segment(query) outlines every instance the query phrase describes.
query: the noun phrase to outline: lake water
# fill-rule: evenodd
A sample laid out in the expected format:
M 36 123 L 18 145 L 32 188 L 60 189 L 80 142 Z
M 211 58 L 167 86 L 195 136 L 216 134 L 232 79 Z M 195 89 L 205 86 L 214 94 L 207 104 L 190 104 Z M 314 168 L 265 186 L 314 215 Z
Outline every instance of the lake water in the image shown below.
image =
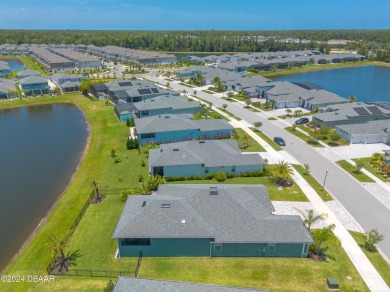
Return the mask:
M 312 82 L 331 92 L 335 93 L 346 98 L 353 95 L 357 97 L 357 101 L 365 102 L 384 101 L 390 102 L 390 67 L 376 66 L 361 66 L 357 67 L 343 68 L 330 69 L 292 74 L 278 77 L 273 80 L 277 81 L 304 82 Z
M 11 71 L 21 71 L 25 69 L 24 65 L 23 64 L 20 60 L 16 59 L 4 59 L 0 58 L 0 62 L 1 61 L 7 62 L 10 67 Z
M 3 269 L 20 247 L 33 231 L 66 187 L 79 163 L 88 139 L 88 127 L 83 113 L 73 104 L 62 103 L 0 110 L 0 235 L 0 271 Z

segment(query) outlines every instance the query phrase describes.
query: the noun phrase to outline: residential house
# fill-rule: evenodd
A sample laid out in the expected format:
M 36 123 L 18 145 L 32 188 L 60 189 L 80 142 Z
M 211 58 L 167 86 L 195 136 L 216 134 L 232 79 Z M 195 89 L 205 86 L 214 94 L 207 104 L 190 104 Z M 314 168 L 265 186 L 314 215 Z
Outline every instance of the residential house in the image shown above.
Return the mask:
M 176 115 L 172 114 L 173 115 L 163 115 L 141 118 L 143 119 L 135 119 L 135 124 L 137 132 L 137 137 L 141 145 L 149 143 L 163 144 L 183 141 L 187 140 L 204 139 L 204 140 L 229 138 L 232 134 L 234 128 L 226 121 L 221 119 L 207 120 L 192 120 L 192 115 L 186 114 L 180 114 Z
M 17 98 L 18 96 L 16 91 L 15 84 L 12 80 L 0 78 L 0 99 L 6 99 Z
M 242 154 L 238 146 L 237 141 L 233 140 L 198 140 L 196 141 L 188 141 L 161 145 L 159 149 L 153 149 L 149 151 L 149 158 L 148 162 L 151 175 L 172 176 L 180 176 L 205 175 L 220 172 L 238 174 L 245 172 L 261 171 L 266 162 L 256 153 L 252 154 Z
M 10 68 L 7 62 L 1 61 L 0 59 L 0 78 L 7 78 L 8 76 L 11 72 Z
M 390 111 L 376 106 L 359 102 L 355 102 L 351 103 L 337 104 L 321 108 L 321 112 L 317 114 L 313 115 L 313 120 L 317 122 L 319 126 L 326 125 L 332 127 L 349 124 L 359 124 L 371 121 L 380 120 L 385 120 L 389 119 Z
M 120 276 L 116 282 L 114 287 L 113 292 L 177 292 L 198 292 L 202 291 L 207 292 L 260 292 L 262 291 L 260 290 L 248 288 L 244 288 L 225 286 L 220 286 L 209 284 L 204 284 L 188 282 L 182 282 L 167 280 L 162 280 L 143 278 L 130 277 L 126 277 Z
M 136 109 L 133 103 L 119 103 L 114 106 L 114 110 L 118 118 L 121 122 L 126 122 L 128 118 L 129 120 L 136 117 Z
M 313 241 L 309 232 L 298 215 L 273 215 L 274 209 L 265 186 L 259 185 L 170 185 L 164 184 L 159 186 L 157 194 L 152 196 L 138 195 L 129 196 L 116 227 L 113 236 L 118 241 L 118 257 L 137 257 L 142 253 L 143 257 L 243 257 L 288 257 L 305 258 L 308 254 L 308 247 Z
M 307 109 L 312 110 L 325 107 L 332 105 L 343 104 L 348 103 L 348 100 L 335 94 L 325 90 L 321 89 L 311 89 L 304 93 L 301 97 L 301 102 L 300 106 Z
M 19 80 L 23 79 L 24 78 L 31 76 L 35 76 L 42 77 L 41 73 L 40 73 L 37 71 L 29 69 L 27 69 L 22 71 L 17 74 Z
M 21 90 L 27 95 L 41 94 L 45 94 L 49 93 L 49 89 L 48 82 L 47 80 L 39 76 L 30 76 L 20 80 L 20 82 Z
M 164 114 L 194 114 L 198 112 L 202 112 L 202 108 L 199 101 L 188 101 L 186 97 L 182 96 L 161 95 L 156 97 L 155 97 L 138 102 L 134 103 L 137 115 L 140 118 Z
M 272 86 L 268 91 L 267 89 L 265 96 L 268 102 L 272 103 L 275 108 L 282 108 L 301 107 L 301 101 L 300 97 L 305 94 L 307 90 L 292 83 L 284 81 L 281 82 L 273 82 L 269 84 Z
M 336 131 L 346 140 L 353 144 L 363 143 L 364 144 L 377 143 L 381 143 L 390 144 L 390 120 L 375 120 L 373 121 L 369 121 L 365 123 L 336 125 Z
M 80 85 L 82 81 L 84 78 L 84 76 L 80 74 L 63 74 L 57 73 L 51 76 L 50 77 L 50 78 L 54 84 L 61 88 L 62 92 L 68 92 L 77 91 L 80 89 Z

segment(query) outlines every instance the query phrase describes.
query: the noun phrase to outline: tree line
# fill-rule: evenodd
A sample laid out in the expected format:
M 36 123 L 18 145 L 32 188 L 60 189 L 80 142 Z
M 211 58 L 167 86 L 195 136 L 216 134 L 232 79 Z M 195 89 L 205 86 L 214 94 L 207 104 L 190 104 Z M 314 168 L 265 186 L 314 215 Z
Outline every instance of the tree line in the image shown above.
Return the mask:
M 367 56 L 374 56 L 377 60 L 390 61 L 390 30 L 296 30 L 274 31 L 217 31 L 213 30 L 183 31 L 93 31 L 71 30 L 0 30 L 0 43 L 19 44 L 80 44 L 102 46 L 110 45 L 136 49 L 179 52 L 260 52 L 285 51 L 309 49 L 317 49 L 327 53 L 331 47 L 325 42 L 335 39 L 348 41 L 347 44 L 333 45 L 352 50 L 356 50 Z

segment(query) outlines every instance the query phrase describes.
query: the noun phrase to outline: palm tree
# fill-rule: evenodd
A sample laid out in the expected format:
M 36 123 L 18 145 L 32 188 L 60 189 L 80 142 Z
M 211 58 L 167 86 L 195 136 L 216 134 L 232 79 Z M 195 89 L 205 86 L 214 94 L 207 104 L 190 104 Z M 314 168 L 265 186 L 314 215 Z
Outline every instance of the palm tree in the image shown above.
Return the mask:
M 97 180 L 93 180 L 91 184 L 92 189 L 91 194 L 93 193 L 94 195 L 93 199 L 91 203 L 96 204 L 102 202 L 102 201 L 104 198 L 105 197 L 101 195 L 99 191 L 99 182 Z
M 141 191 L 142 189 L 142 194 L 146 195 L 151 193 L 151 191 L 149 183 L 145 181 L 143 181 L 140 185 Z
M 248 108 L 251 104 L 252 103 L 250 99 L 248 98 L 249 99 L 245 99 L 245 103 Z
M 313 209 L 307 210 L 304 212 L 296 208 L 295 209 L 302 215 L 303 219 L 303 222 L 310 233 L 311 229 L 311 226 L 318 221 L 324 220 L 325 219 L 327 215 L 326 214 L 322 214 L 316 215 L 315 214 Z
M 316 255 L 319 256 L 320 254 L 322 244 L 330 239 L 332 235 L 332 231 L 334 230 L 335 226 L 336 225 L 332 224 L 319 230 L 313 234 L 313 238 L 315 242 L 317 248 L 316 249 Z
M 202 86 L 203 85 L 204 77 L 200 71 L 198 71 L 196 75 L 196 80 L 198 84 L 198 85 Z
M 383 160 L 383 155 L 379 153 L 374 153 L 371 157 L 370 164 L 371 162 L 372 166 L 376 168 L 380 166 L 380 165 Z
M 356 96 L 350 96 L 348 99 L 349 102 L 351 103 L 356 101 Z
M 297 118 L 301 113 L 302 115 L 302 110 L 296 110 L 295 109 L 294 114 Z
M 289 163 L 282 160 L 283 161 L 279 161 L 279 163 L 275 165 L 271 168 L 271 173 L 275 183 L 281 186 L 291 186 L 292 182 L 290 178 L 293 173 L 293 169 Z
M 47 245 L 47 248 L 51 250 L 52 252 L 54 257 L 60 259 L 59 263 L 57 263 L 55 267 L 57 268 L 58 265 L 58 271 L 61 272 L 64 268 L 67 272 L 69 263 L 67 263 L 68 258 L 65 255 L 65 249 L 69 248 L 68 237 L 63 238 L 65 239 L 60 240 L 57 236 L 51 235 L 49 235 L 50 241 Z
M 292 110 L 291 109 L 287 109 L 285 110 L 286 114 L 286 115 L 290 116 L 292 112 Z

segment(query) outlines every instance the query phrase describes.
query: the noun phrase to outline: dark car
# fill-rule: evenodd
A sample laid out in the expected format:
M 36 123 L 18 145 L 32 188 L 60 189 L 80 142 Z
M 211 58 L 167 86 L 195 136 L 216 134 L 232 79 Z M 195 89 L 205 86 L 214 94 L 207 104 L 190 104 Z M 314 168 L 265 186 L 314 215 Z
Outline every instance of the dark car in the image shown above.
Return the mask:
M 296 125 L 305 124 L 309 122 L 309 119 L 305 117 L 303 117 L 295 121 L 295 123 Z
M 274 141 L 280 146 L 286 146 L 286 144 L 284 140 L 280 137 L 274 137 Z

